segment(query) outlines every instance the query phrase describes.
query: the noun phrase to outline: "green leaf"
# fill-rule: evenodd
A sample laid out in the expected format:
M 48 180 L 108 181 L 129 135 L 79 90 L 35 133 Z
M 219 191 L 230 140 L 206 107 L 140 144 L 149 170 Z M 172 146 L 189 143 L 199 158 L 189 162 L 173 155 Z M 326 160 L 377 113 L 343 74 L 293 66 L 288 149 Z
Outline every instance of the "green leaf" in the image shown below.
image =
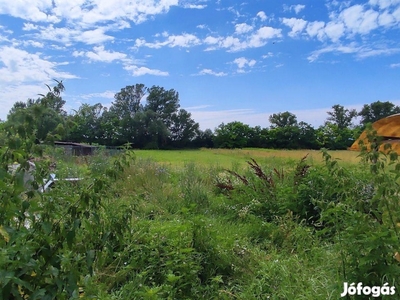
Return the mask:
M 86 263 L 89 270 L 90 275 L 92 276 L 93 274 L 93 265 L 95 257 L 95 250 L 88 250 L 86 254 Z
M 52 224 L 49 222 L 42 222 L 42 229 L 44 232 L 44 234 L 49 235 L 51 233 L 52 229 Z
M 75 231 L 74 229 L 69 231 L 68 231 L 66 236 L 67 244 L 70 249 L 72 249 L 73 244 L 75 237 Z

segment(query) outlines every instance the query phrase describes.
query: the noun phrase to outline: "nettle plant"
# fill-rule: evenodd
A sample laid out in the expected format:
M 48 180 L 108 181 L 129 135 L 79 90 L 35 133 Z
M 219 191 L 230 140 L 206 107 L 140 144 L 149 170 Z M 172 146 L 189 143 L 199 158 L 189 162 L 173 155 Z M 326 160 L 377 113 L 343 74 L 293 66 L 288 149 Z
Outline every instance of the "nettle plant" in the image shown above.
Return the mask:
M 128 151 L 119 158 L 115 158 L 102 174 L 90 175 L 77 186 L 71 187 L 61 184 L 53 190 L 45 193 L 36 191 L 48 174 L 48 162 L 41 160 L 42 150 L 40 145 L 35 144 L 35 139 L 28 125 L 24 124 L 16 128 L 11 128 L 10 135 L 0 150 L 0 289 L 0 298 L 5 299 L 69 299 L 79 297 L 79 290 L 95 271 L 96 254 L 104 250 L 104 246 L 110 237 L 102 221 L 103 208 L 102 203 L 108 187 L 123 171 L 125 166 L 133 158 Z M 23 177 L 29 166 L 29 159 L 35 158 L 36 169 L 33 182 L 24 183 Z M 20 166 L 13 175 L 8 171 L 9 165 L 17 162 Z
M 373 147 L 364 147 L 361 156 L 364 163 L 363 170 L 370 168 L 370 173 L 366 174 L 359 171 L 347 170 L 342 167 L 325 151 L 323 153 L 330 178 L 330 183 L 324 191 L 324 198 L 317 201 L 322 210 L 321 220 L 325 225 L 323 232 L 333 233 L 333 238 L 338 248 L 341 259 L 340 276 L 344 282 L 361 282 L 365 285 L 372 286 L 381 286 L 387 282 L 392 286 L 398 287 L 396 281 L 400 275 L 399 255 L 400 249 L 399 231 L 400 225 L 400 187 L 399 183 L 400 173 L 400 163 L 397 153 L 391 150 L 389 144 L 383 147 L 384 151 L 380 151 L 380 141 L 375 132 L 369 131 L 368 138 Z

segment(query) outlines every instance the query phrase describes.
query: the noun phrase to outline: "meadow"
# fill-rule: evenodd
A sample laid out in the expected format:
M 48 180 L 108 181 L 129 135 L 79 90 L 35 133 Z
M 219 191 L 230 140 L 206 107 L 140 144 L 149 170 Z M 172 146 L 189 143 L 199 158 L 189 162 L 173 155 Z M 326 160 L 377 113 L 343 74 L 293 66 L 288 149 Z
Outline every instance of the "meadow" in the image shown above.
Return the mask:
M 385 283 L 398 289 L 399 264 L 394 255 L 400 248 L 397 224 L 400 220 L 397 183 L 400 167 L 396 155 L 379 155 L 377 164 L 370 164 L 370 153 L 343 151 L 292 151 L 257 149 L 203 149 L 180 151 L 134 150 L 112 157 L 101 153 L 92 157 L 78 158 L 64 157 L 60 152 L 50 151 L 43 165 L 58 161 L 56 172 L 59 178 L 78 175 L 86 178 L 75 187 L 61 182 L 48 193 L 41 195 L 32 194 L 29 207 L 24 206 L 24 213 L 33 224 L 29 229 L 20 225 L 24 218 L 16 220 L 13 229 L 1 234 L 0 246 L 4 247 L 0 270 L 21 264 L 22 271 L 11 275 L 2 288 L 15 295 L 31 295 L 38 289 L 37 300 L 50 291 L 59 299 L 81 298 L 98 299 L 339 299 L 345 282 L 361 282 L 365 285 L 382 287 Z M 399 299 L 380 288 L 379 299 Z M 5 254 L 19 256 L 18 262 L 4 259 Z M 347 299 L 369 299 L 371 296 L 352 296 Z M 30 217 L 40 210 L 42 219 Z M 50 254 L 35 247 L 52 249 Z
M 258 161 L 268 163 L 276 162 L 280 164 L 291 164 L 295 163 L 307 155 L 308 159 L 311 163 L 319 164 L 323 163 L 323 158 L 321 152 L 316 150 L 284 150 L 252 148 L 240 149 L 209 149 L 203 148 L 199 150 L 134 150 L 138 159 L 147 159 L 173 167 L 181 167 L 188 163 L 194 163 L 201 166 L 212 166 L 216 167 L 229 168 L 233 166 L 239 166 L 243 169 L 248 164 L 245 162 L 252 158 Z M 327 152 L 333 157 L 347 164 L 355 164 L 360 162 L 360 153 L 356 151 L 340 150 Z

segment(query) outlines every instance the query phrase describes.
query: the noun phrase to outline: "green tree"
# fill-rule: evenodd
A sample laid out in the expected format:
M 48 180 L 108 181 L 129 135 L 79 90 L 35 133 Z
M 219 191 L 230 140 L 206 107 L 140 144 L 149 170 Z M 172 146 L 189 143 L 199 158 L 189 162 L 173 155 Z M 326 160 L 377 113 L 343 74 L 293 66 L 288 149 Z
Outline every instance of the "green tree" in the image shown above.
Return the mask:
M 271 124 L 271 128 L 269 133 L 271 138 L 272 144 L 275 148 L 295 149 L 299 148 L 300 128 L 299 128 L 296 115 L 287 111 L 286 112 L 274 114 L 269 117 L 269 120 Z
M 146 104 L 143 110 L 150 110 L 156 113 L 157 119 L 162 121 L 169 129 L 173 121 L 172 120 L 174 113 L 176 113 L 180 107 L 179 100 L 179 93 L 172 89 L 166 90 L 162 87 L 157 86 L 153 86 L 149 89 L 149 93 L 146 100 Z
M 333 150 L 344 150 L 351 146 L 355 140 L 355 132 L 359 132 L 358 129 L 354 129 L 346 128 L 342 129 L 336 124 L 331 123 L 327 121 L 324 126 L 320 126 L 316 132 L 317 140 L 319 146 L 325 148 Z
M 271 124 L 271 128 L 276 128 L 280 127 L 293 126 L 297 125 L 297 117 L 293 114 L 287 111 L 286 112 L 274 114 L 269 117 L 269 121 Z
M 292 126 L 287 126 L 272 128 L 269 132 L 273 147 L 275 148 L 284 149 L 296 149 L 300 148 L 299 140 L 300 138 L 300 128 L 296 125 L 290 125 Z
M 60 139 L 64 137 L 67 132 L 66 113 L 63 109 L 64 101 L 61 96 L 61 92 L 65 90 L 62 81 L 55 81 L 58 83 L 51 89 L 48 85 L 49 91 L 46 95 L 40 94 L 41 97 L 36 100 L 28 99 L 26 103 L 22 102 L 16 102 L 10 111 L 7 117 L 7 126 L 10 128 L 20 128 L 21 131 L 24 126 L 28 126 L 31 127 L 27 131 L 34 135 L 37 141 Z
M 133 120 L 137 114 L 143 111 L 143 106 L 141 102 L 145 97 L 148 90 L 143 84 L 137 84 L 135 85 L 127 86 L 121 89 L 121 91 L 115 94 L 114 98 L 115 100 L 112 104 L 110 108 L 110 114 L 107 114 L 108 119 L 115 127 L 112 136 L 118 140 L 113 142 L 123 144 L 128 143 L 132 143 L 135 138 L 135 123 Z M 108 132 L 107 136 L 110 136 L 111 132 Z M 118 123 L 114 122 L 117 117 Z
M 178 113 L 173 114 L 172 119 L 172 123 L 170 129 L 170 136 L 169 138 L 171 142 L 172 146 L 181 148 L 182 147 L 187 147 L 194 139 L 198 133 L 199 129 L 199 124 L 194 121 L 191 117 L 190 113 L 183 109 L 180 109 Z
M 299 139 L 298 144 L 299 142 L 299 147 L 305 149 L 318 149 L 319 147 L 317 140 L 316 130 L 309 124 L 305 122 L 301 121 L 298 125 L 299 131 Z
M 111 110 L 115 111 L 117 115 L 121 118 L 131 117 L 132 119 L 135 114 L 143 109 L 143 105 L 141 103 L 147 93 L 148 89 L 146 88 L 144 84 L 137 84 L 135 85 L 127 86 L 121 89 L 121 91 L 115 94 L 114 99 L 116 100 L 112 104 Z
M 92 105 L 86 104 L 82 104 L 76 113 L 72 116 L 72 120 L 75 125 L 72 129 L 69 135 L 69 139 L 73 141 L 89 143 L 89 144 L 101 142 L 104 135 L 103 128 L 101 123 L 103 114 L 106 109 L 99 103 Z
M 227 124 L 221 123 L 215 131 L 214 143 L 216 147 L 223 148 L 242 148 L 246 147 L 251 129 L 248 124 L 244 124 L 241 122 L 235 121 Z
M 339 129 L 341 130 L 350 127 L 352 124 L 353 119 L 357 116 L 357 111 L 354 109 L 346 109 L 342 106 L 337 104 L 332 106 L 332 111 L 327 112 L 329 116 L 327 119 L 329 123 L 336 124 Z
M 213 148 L 214 146 L 214 135 L 211 129 L 207 129 L 203 131 L 199 129 L 195 138 L 192 143 L 194 147 L 199 147 Z
M 267 148 L 271 146 L 270 141 L 269 130 L 266 128 L 261 128 L 260 126 L 256 126 L 251 128 L 250 127 L 249 137 L 247 146 L 249 147 L 262 148 Z
M 368 123 L 372 123 L 378 120 L 394 114 L 400 113 L 400 107 L 396 106 L 392 103 L 388 101 L 385 102 L 377 101 L 370 104 L 365 104 L 361 110 L 358 114 L 361 118 L 361 124 L 365 126 Z

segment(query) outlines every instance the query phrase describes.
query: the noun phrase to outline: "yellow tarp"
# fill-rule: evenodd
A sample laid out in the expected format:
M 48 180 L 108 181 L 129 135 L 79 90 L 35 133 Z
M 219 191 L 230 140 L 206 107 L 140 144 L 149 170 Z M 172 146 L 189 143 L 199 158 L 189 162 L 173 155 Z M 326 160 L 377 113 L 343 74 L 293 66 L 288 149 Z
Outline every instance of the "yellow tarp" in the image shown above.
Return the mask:
M 372 124 L 373 129 L 377 132 L 377 135 L 385 138 L 382 146 L 381 144 L 380 150 L 383 151 L 384 144 L 390 143 L 393 149 L 400 155 L 400 114 L 396 114 L 391 116 L 381 119 L 377 121 Z M 371 145 L 367 139 L 367 134 L 365 130 L 360 136 L 353 144 L 349 149 L 352 150 L 357 151 L 361 150 L 359 143 L 363 140 L 365 147 L 366 145 L 369 150 Z

